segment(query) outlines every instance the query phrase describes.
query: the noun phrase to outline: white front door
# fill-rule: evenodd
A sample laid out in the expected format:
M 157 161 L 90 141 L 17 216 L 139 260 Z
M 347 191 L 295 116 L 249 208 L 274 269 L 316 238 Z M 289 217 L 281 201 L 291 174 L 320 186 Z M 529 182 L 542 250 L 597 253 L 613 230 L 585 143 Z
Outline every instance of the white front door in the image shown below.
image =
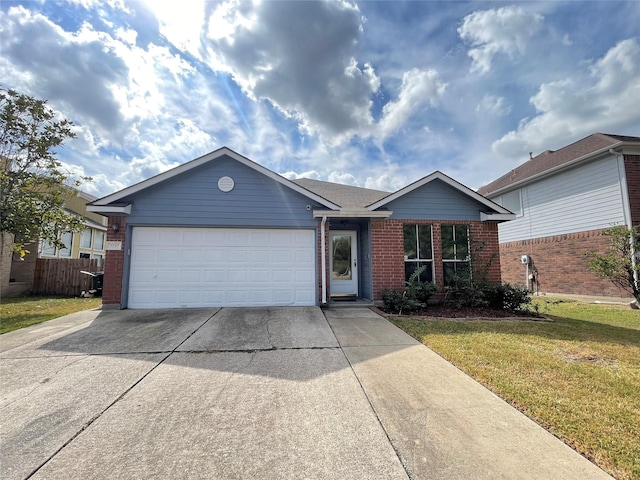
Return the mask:
M 335 231 L 330 233 L 331 259 L 331 295 L 358 295 L 358 276 L 357 253 L 357 233 L 354 231 Z

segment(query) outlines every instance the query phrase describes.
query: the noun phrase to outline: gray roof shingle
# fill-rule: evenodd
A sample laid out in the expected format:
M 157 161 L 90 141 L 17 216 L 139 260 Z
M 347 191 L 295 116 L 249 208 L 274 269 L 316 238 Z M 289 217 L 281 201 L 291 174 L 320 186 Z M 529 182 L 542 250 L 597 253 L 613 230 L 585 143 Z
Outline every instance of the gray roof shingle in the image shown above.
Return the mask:
M 391 194 L 391 192 L 376 190 L 353 186 L 334 183 L 304 178 L 291 180 L 298 185 L 344 208 L 363 208 Z

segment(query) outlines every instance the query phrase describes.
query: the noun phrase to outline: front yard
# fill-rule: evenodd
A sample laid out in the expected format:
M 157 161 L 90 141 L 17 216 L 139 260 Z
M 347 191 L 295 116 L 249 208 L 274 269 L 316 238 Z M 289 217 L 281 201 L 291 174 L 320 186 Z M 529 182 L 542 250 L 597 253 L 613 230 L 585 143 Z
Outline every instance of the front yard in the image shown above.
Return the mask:
M 101 305 L 101 298 L 79 298 L 57 297 L 33 296 L 24 296 L 26 297 L 3 298 L 0 304 L 0 334 L 5 333 L 49 320 L 55 318 L 79 311 L 89 309 L 96 308 Z
M 389 318 L 392 322 L 444 357 L 618 479 L 640 479 L 640 312 L 625 306 L 595 305 L 549 298 L 536 300 L 542 313 L 552 318 L 553 322 L 521 320 L 480 320 L 466 321 L 404 317 Z

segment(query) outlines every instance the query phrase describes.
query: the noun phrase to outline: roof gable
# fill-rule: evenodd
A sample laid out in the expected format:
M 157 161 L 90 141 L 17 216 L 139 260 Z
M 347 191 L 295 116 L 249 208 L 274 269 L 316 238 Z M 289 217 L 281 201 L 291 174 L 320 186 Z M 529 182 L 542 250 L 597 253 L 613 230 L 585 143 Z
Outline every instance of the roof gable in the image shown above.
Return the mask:
M 284 186 L 330 209 L 340 209 L 338 205 L 300 186 L 270 170 L 256 163 L 226 147 L 223 147 L 205 155 L 164 172 L 119 191 L 96 200 L 88 205 L 96 207 L 94 211 L 106 213 L 105 206 L 114 205 L 119 210 L 123 208 L 122 204 L 127 198 L 192 170 L 208 163 L 227 156 Z
M 451 178 L 439 171 L 437 171 L 409 185 L 367 206 L 368 210 L 376 210 L 389 205 L 392 202 L 434 181 L 440 181 L 452 188 L 458 193 L 486 207 L 491 212 L 504 215 L 511 215 L 511 212 L 469 188 Z
M 498 191 L 549 171 L 604 152 L 611 148 L 617 147 L 626 142 L 631 143 L 640 143 L 640 137 L 624 136 L 595 133 L 562 148 L 556 151 L 548 150 L 532 158 L 490 183 L 478 189 L 478 193 L 485 195 Z

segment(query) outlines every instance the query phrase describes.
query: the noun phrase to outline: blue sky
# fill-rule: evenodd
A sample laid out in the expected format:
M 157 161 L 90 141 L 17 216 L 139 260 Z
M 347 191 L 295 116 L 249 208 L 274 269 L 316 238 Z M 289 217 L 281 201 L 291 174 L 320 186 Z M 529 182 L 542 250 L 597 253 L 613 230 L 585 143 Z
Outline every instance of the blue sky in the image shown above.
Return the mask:
M 58 155 L 73 174 L 94 177 L 83 189 L 101 197 L 225 145 L 288 178 L 306 177 L 384 190 L 396 190 L 438 169 L 475 189 L 545 150 L 559 148 L 595 132 L 640 136 L 640 2 L 593 1 L 587 2 L 401 2 L 189 1 L 174 2 L 110 0 L 4 1 L 0 5 L 1 85 L 47 100 L 53 108 L 75 123 L 77 138 L 67 143 Z

